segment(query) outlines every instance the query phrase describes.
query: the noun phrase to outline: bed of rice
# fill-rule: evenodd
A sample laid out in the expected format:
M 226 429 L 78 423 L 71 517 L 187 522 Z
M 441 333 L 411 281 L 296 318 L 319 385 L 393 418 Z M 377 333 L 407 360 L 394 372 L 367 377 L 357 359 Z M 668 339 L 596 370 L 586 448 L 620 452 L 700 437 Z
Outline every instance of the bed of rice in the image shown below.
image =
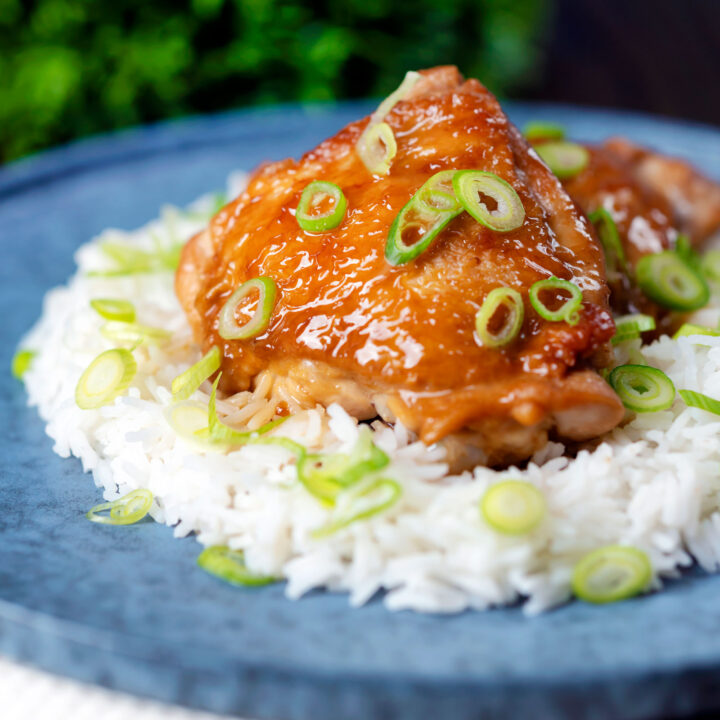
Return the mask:
M 671 410 L 638 416 L 596 445 L 568 460 L 560 443 L 549 443 L 524 470 L 493 471 L 482 467 L 460 475 L 448 475 L 443 449 L 421 445 L 404 427 L 374 424 L 374 441 L 392 460 L 381 473 L 402 485 L 402 498 L 387 511 L 320 540 L 311 531 L 327 523 L 333 515 L 297 482 L 292 455 L 281 447 L 249 445 L 225 454 L 206 450 L 179 437 L 166 421 L 172 379 L 201 357 L 173 291 L 172 272 L 118 277 L 87 277 L 87 271 L 109 267 L 98 242 L 109 239 L 152 250 L 154 242 L 188 237 L 203 226 L 211 200 L 203 197 L 186 212 L 165 208 L 162 218 L 133 233 L 111 230 L 77 250 L 78 271 L 68 285 L 51 290 L 45 298 L 43 315 L 22 344 L 39 352 L 25 379 L 30 403 L 38 407 L 58 455 L 79 457 L 109 501 L 139 487 L 154 493 L 152 517 L 173 527 L 178 538 L 194 532 L 202 545 L 224 544 L 243 550 L 251 571 L 285 577 L 287 596 L 296 599 L 315 587 L 348 593 L 351 605 L 361 605 L 382 590 L 387 608 L 434 612 L 456 612 L 518 602 L 532 615 L 569 600 L 572 567 L 585 552 L 605 544 L 628 544 L 646 550 L 653 567 L 655 589 L 695 560 L 709 572 L 720 567 L 720 417 L 685 406 L 679 397 Z M 139 322 L 173 331 L 168 343 L 137 348 L 138 372 L 127 394 L 99 410 L 80 410 L 73 399 L 78 377 L 95 356 L 114 345 L 98 332 L 103 321 L 88 305 L 96 297 L 129 298 L 136 306 Z M 670 339 L 665 337 L 642 350 L 649 363 L 665 371 L 679 388 L 687 388 L 720 398 L 720 337 Z M 491 483 L 519 477 L 543 489 L 549 510 L 543 524 L 529 535 L 518 537 L 500 535 L 485 524 L 479 511 L 479 501 Z M 319 451 L 350 451 L 358 438 L 358 425 L 339 406 L 297 412 L 275 432 Z M 273 415 L 266 382 L 253 391 L 219 401 L 218 410 L 226 420 L 257 427 Z M 698 313 L 698 321 L 716 325 L 720 302 Z M 207 404 L 210 387 L 206 382 L 192 399 Z M 238 193 L 244 178 L 231 178 L 230 193 Z

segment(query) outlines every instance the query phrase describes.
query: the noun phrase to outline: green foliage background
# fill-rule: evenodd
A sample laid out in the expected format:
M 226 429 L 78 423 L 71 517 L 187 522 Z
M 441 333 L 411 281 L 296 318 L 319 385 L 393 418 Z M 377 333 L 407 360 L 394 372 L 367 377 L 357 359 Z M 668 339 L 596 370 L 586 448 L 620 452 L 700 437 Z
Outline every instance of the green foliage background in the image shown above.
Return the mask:
M 245 105 L 297 100 L 306 101 L 385 94 L 397 85 L 406 70 L 454 62 L 467 74 L 478 76 L 496 92 L 513 94 L 531 85 L 537 76 L 540 57 L 537 42 L 542 33 L 547 3 L 542 0 L 333 0 L 309 3 L 293 0 L 0 0 L 0 163 L 48 146 L 87 134 L 183 114 L 220 110 Z

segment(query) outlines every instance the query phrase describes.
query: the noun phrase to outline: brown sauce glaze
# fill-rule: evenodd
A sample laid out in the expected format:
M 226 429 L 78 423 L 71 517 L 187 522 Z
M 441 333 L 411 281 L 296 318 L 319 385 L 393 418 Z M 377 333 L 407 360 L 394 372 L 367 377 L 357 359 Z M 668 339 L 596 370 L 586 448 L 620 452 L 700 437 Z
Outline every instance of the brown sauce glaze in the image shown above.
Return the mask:
M 495 98 L 475 79 L 462 82 L 454 69 L 427 70 L 413 97 L 398 103 L 386 118 L 397 139 L 398 152 L 387 177 L 371 177 L 354 149 L 367 120 L 353 123 L 296 162 L 291 160 L 264 166 L 254 173 L 245 192 L 213 218 L 208 231 L 185 248 L 177 280 L 178 295 L 204 348 L 218 343 L 223 353 L 224 390 L 247 389 L 256 374 L 267 367 L 307 362 L 329 367 L 374 395 L 389 397 L 388 406 L 429 441 L 489 418 L 510 418 L 521 425 L 553 425 L 553 414 L 574 404 L 559 390 L 569 372 L 603 363 L 614 328 L 609 310 L 602 252 L 586 220 L 502 112 Z M 384 246 L 390 225 L 401 208 L 433 173 L 447 169 L 481 169 L 497 174 L 516 188 L 527 214 L 522 227 L 507 233 L 492 232 L 464 213 L 455 218 L 425 253 L 413 262 L 395 268 L 384 260 Z M 262 275 L 275 279 L 279 296 L 267 331 L 249 341 L 225 341 L 217 334 L 217 315 L 230 294 L 244 281 Z M 527 310 L 519 337 L 504 349 L 481 348 L 474 333 L 474 316 L 491 289 L 506 285 L 522 292 Z M 339 184 L 347 198 L 347 215 L 337 228 L 317 235 L 302 231 L 293 215 L 305 185 L 316 179 Z M 584 300 L 578 324 L 546 322 L 533 311 L 526 296 L 529 286 L 554 274 L 580 286 Z M 603 433 L 623 416 L 619 401 L 598 384 L 599 403 L 613 410 L 595 429 Z M 427 403 L 422 397 L 442 398 Z

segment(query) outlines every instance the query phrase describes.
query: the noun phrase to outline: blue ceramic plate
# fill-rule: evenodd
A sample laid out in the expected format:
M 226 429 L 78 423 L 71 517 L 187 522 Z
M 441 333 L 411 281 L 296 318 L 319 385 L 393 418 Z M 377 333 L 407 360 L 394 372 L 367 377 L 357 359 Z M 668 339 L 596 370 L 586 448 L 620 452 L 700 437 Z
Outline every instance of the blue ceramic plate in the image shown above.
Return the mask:
M 82 514 L 101 497 L 77 461 L 56 457 L 34 411 L 26 408 L 22 387 L 3 370 L 0 379 L 0 652 L 74 678 L 190 706 L 275 720 L 384 720 L 511 718 L 651 718 L 720 708 L 720 578 L 692 573 L 662 593 L 604 608 L 575 603 L 533 620 L 514 609 L 445 617 L 387 612 L 379 600 L 352 611 L 345 597 L 319 593 L 295 603 L 285 599 L 281 585 L 246 592 L 223 584 L 194 567 L 199 547 L 193 539 L 174 540 L 170 529 L 148 522 L 122 529 L 89 524 Z M 43 293 L 73 273 L 73 250 L 108 225 L 131 229 L 153 218 L 163 202 L 184 204 L 203 192 L 223 186 L 228 171 L 300 153 L 368 109 L 368 105 L 350 105 L 307 109 L 292 107 L 188 120 L 93 139 L 35 157 L 0 171 L 1 304 L 0 366 L 7 368 L 19 337 L 39 315 Z M 576 138 L 594 140 L 617 132 L 688 159 L 720 178 L 720 132 L 704 127 L 632 115 L 553 106 L 514 105 L 509 112 L 520 125 L 531 117 L 561 121 Z

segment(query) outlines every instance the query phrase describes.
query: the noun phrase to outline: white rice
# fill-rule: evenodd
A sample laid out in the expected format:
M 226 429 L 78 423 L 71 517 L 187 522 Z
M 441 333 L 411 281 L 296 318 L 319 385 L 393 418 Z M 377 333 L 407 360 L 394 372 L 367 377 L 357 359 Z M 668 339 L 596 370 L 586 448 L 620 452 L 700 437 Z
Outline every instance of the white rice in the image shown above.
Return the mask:
M 352 605 L 362 605 L 382 589 L 388 609 L 454 613 L 469 608 L 480 609 L 522 601 L 525 612 L 535 614 L 569 600 L 572 567 L 585 552 L 606 544 L 629 544 L 645 550 L 652 562 L 655 589 L 694 561 L 711 573 L 720 566 L 720 417 L 686 406 L 678 398 L 671 410 L 640 416 L 615 431 L 594 449 L 582 450 L 574 460 L 563 457 L 564 447 L 550 442 L 524 470 L 494 471 L 481 467 L 461 475 L 448 476 L 442 448 L 423 446 L 403 427 L 374 426 L 374 442 L 392 458 L 381 474 L 402 485 L 402 498 L 386 512 L 348 527 L 325 539 L 313 539 L 311 532 L 330 521 L 333 512 L 320 505 L 297 481 L 291 455 L 279 446 L 246 446 L 226 454 L 206 451 L 178 437 L 166 420 L 172 379 L 201 356 L 173 291 L 172 273 L 111 277 L 87 277 L 87 270 L 109 267 L 98 243 L 106 239 L 152 250 L 153 238 L 188 237 L 203 226 L 203 220 L 167 207 L 162 218 L 133 233 L 111 230 L 77 250 L 78 271 L 68 285 L 48 292 L 42 317 L 23 343 L 39 353 L 25 377 L 30 403 L 38 407 L 58 455 L 79 457 L 109 501 L 139 487 L 154 493 L 153 518 L 171 526 L 178 537 L 194 532 L 202 545 L 221 544 L 244 550 L 248 566 L 255 572 L 286 577 L 286 595 L 296 599 L 316 587 L 348 593 Z M 100 410 L 80 410 L 73 399 L 78 377 L 95 356 L 113 345 L 98 332 L 102 321 L 88 304 L 96 297 L 128 298 L 136 305 L 139 322 L 172 330 L 168 344 L 135 350 L 139 370 L 127 394 Z M 676 342 L 666 337 L 642 349 L 649 363 L 665 371 L 677 386 L 720 397 L 720 338 L 682 338 Z M 483 523 L 478 504 L 490 484 L 512 477 L 532 482 L 544 492 L 549 510 L 543 524 L 529 536 L 501 536 Z M 275 432 L 319 451 L 350 450 L 358 438 L 358 425 L 339 406 L 298 412 Z M 268 408 L 262 392 L 258 398 L 245 392 L 234 404 L 219 402 L 220 413 L 244 412 L 247 419 Z M 700 313 L 699 321 L 716 324 L 720 302 Z M 206 382 L 192 399 L 207 404 L 210 386 Z M 191 208 L 201 215 L 210 207 L 206 197 Z M 243 177 L 232 178 L 230 193 L 242 189 Z

